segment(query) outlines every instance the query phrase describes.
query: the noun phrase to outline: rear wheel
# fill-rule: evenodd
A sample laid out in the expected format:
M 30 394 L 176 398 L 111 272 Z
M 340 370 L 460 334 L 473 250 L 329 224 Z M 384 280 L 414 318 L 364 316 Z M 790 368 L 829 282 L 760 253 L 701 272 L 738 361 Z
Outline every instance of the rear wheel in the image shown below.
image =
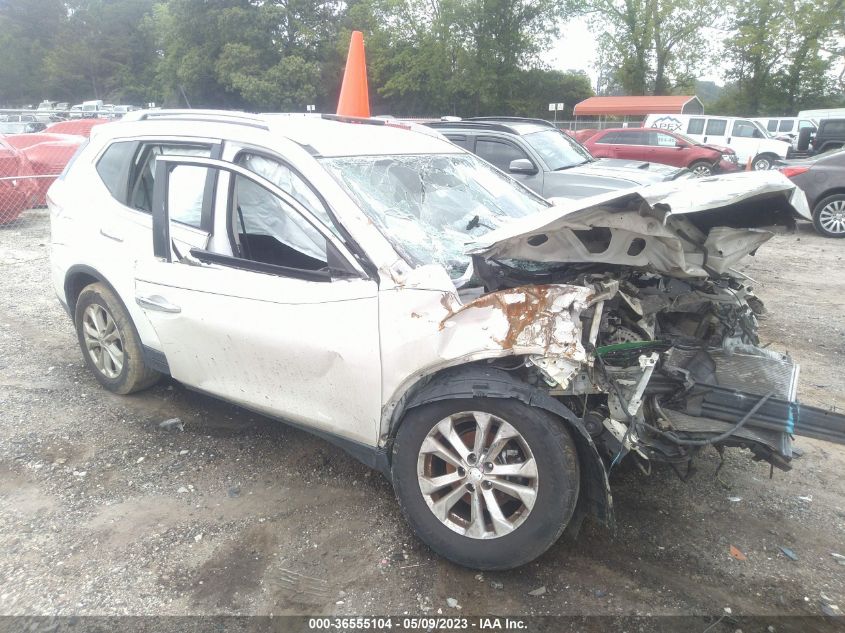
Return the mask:
M 827 237 L 840 238 L 845 238 L 845 194 L 836 194 L 822 199 L 816 206 L 813 213 L 813 222 L 816 229 L 819 233 Z
M 574 443 L 563 423 L 548 413 L 514 400 L 490 398 L 448 400 L 412 409 L 405 417 L 394 444 L 392 478 L 401 507 L 416 534 L 437 553 L 461 565 L 481 569 L 508 569 L 530 562 L 551 546 L 560 536 L 572 516 L 579 493 L 579 467 Z
M 124 395 L 149 387 L 160 379 L 161 374 L 147 367 L 144 362 L 141 342 L 129 315 L 115 294 L 103 284 L 95 283 L 84 288 L 77 299 L 75 310 L 75 322 L 80 346 L 86 363 L 98 381 L 108 390 Z
M 689 166 L 689 170 L 696 176 L 700 177 L 704 177 L 713 175 L 713 168 L 712 164 L 706 161 L 698 161 L 693 163 Z

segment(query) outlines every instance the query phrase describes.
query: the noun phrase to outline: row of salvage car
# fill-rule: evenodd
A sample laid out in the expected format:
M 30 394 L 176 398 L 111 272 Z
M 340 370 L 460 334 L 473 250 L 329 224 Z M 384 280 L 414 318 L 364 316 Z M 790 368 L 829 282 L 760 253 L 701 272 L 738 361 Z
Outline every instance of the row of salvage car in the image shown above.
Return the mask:
M 644 467 L 663 462 L 684 472 L 704 447 L 739 447 L 780 469 L 789 470 L 793 435 L 845 442 L 845 416 L 798 404 L 798 365 L 759 343 L 756 318 L 765 308 L 735 265 L 774 236 L 768 228 L 810 219 L 804 194 L 778 172 L 750 172 L 720 177 L 675 179 L 553 204 L 431 130 L 382 120 L 177 111 L 134 115 L 100 128 L 49 192 L 52 279 L 58 296 L 73 320 L 86 364 L 103 387 L 123 394 L 149 387 L 165 374 L 194 389 L 309 429 L 390 477 L 404 513 L 416 534 L 436 552 L 462 565 L 499 570 L 528 563 L 590 515 L 612 529 L 614 518 L 609 471 L 625 459 Z

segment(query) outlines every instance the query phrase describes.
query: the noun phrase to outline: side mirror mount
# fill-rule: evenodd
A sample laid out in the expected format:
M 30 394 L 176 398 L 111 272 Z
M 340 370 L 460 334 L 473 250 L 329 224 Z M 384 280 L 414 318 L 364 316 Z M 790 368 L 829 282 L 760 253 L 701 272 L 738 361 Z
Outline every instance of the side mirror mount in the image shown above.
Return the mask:
M 538 171 L 537 167 L 528 159 L 515 159 L 509 165 L 509 172 L 513 173 L 531 175 L 536 174 Z
M 688 146 L 687 145 L 684 141 L 678 140 L 676 140 L 676 144 L 675 145 L 676 149 L 683 149 Z

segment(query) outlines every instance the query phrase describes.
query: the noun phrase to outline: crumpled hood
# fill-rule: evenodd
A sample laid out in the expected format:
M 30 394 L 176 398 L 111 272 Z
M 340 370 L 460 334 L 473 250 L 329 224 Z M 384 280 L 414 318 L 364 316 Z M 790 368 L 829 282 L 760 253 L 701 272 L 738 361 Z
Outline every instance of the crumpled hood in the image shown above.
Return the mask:
M 562 201 L 541 213 L 518 220 L 486 235 L 469 250 L 470 254 L 489 259 L 556 263 L 592 262 L 630 266 L 678 277 L 702 277 L 729 272 L 736 263 L 775 235 L 758 227 L 793 224 L 795 219 L 811 220 L 804 193 L 778 171 L 740 173 L 715 177 L 679 180 L 576 200 Z
M 647 161 L 623 159 L 608 159 L 597 159 L 597 160 L 565 170 L 565 172 L 596 176 L 604 176 L 625 179 L 637 184 L 644 185 L 673 179 L 683 173 L 686 169 Z

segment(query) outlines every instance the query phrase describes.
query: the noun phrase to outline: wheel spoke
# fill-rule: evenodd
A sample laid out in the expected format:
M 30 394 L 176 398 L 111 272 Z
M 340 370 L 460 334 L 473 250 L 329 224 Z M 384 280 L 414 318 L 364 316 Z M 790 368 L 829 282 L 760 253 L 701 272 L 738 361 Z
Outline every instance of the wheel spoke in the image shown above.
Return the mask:
M 534 489 L 528 486 L 513 483 L 505 479 L 491 478 L 492 483 L 494 488 L 499 490 L 509 495 L 518 499 L 529 509 L 533 507 L 536 497 L 536 493 Z
M 514 528 L 512 524 L 507 520 L 503 514 L 493 491 L 494 490 L 482 490 L 483 496 L 486 503 L 486 507 L 492 521 L 494 533 L 499 536 L 512 532 Z
M 486 532 L 486 528 L 483 509 L 483 496 L 477 485 L 471 494 L 471 516 L 470 525 L 467 531 L 467 535 L 476 538 L 483 538 Z
M 487 434 L 491 421 L 491 415 L 484 412 L 474 412 L 473 416 L 476 422 L 476 430 L 473 448 L 473 451 L 476 456 L 480 456 L 483 451 Z
M 93 309 L 92 314 L 93 321 L 99 335 L 103 335 L 106 330 L 106 322 L 103 316 L 104 312 L 101 308 L 99 309 Z
M 485 461 L 494 461 L 508 442 L 514 438 L 519 437 L 519 433 L 509 424 L 503 421 L 499 427 L 490 447 L 485 456 Z
M 434 477 L 420 476 L 419 478 L 420 488 L 423 494 L 429 495 L 445 487 L 461 481 L 466 477 L 457 471 L 443 475 Z
M 440 432 L 449 443 L 450 447 L 465 461 L 470 453 L 469 449 L 455 430 L 452 417 L 451 416 L 441 421 L 438 425 L 438 429 Z
M 436 501 L 432 506 L 432 510 L 437 518 L 442 521 L 446 521 L 450 511 L 454 506 L 467 492 L 463 487 L 459 486 Z
M 91 337 L 96 338 L 98 335 L 98 333 L 94 326 L 86 320 L 83 320 L 83 328 L 86 334 Z
M 419 452 L 425 454 L 430 454 L 435 456 L 456 468 L 464 467 L 462 462 L 438 440 L 432 436 L 428 436 L 424 441 Z
M 490 474 L 494 476 L 511 476 L 535 479 L 538 475 L 535 460 L 530 458 L 522 463 L 514 464 L 500 464 L 494 463 L 493 468 Z
M 112 344 L 104 344 L 103 346 L 106 351 L 113 362 L 115 371 L 119 372 L 122 368 L 124 355 L 122 350 L 119 349 L 116 345 Z

